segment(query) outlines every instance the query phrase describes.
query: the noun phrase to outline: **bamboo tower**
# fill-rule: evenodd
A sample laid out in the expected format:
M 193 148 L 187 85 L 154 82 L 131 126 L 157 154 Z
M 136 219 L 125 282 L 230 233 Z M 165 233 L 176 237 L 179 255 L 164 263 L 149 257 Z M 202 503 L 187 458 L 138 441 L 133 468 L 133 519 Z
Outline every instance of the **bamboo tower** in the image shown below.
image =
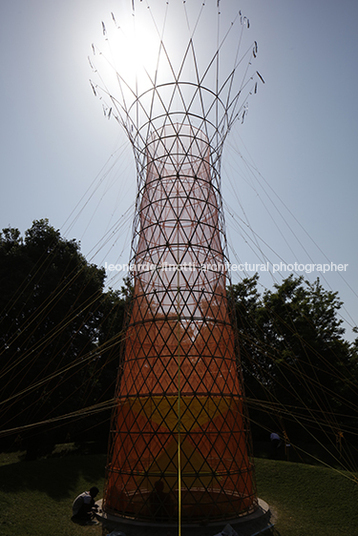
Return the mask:
M 233 122 L 245 117 L 248 95 L 256 91 L 259 74 L 248 75 L 249 67 L 258 50 L 254 42 L 243 57 L 239 54 L 242 35 L 250 25 L 240 11 L 236 16 L 234 38 L 239 38 L 233 65 L 223 76 L 219 57 L 226 45 L 232 48 L 226 33 L 205 65 L 200 65 L 195 40 L 197 29 L 188 28 L 189 36 L 176 65 L 165 42 L 165 31 L 157 31 L 158 42 L 155 68 L 151 74 L 146 66 L 142 78 L 136 73 L 132 82 L 125 78 L 119 68 L 114 68 L 119 96 L 102 83 L 91 87 L 105 99 L 107 95 L 106 114 L 114 116 L 125 129 L 134 150 L 138 181 L 138 189 L 133 232 L 131 270 L 133 294 L 126 325 L 115 398 L 117 407 L 113 410 L 103 510 L 109 514 L 144 522 L 188 524 L 233 519 L 255 511 L 258 506 L 251 452 L 251 441 L 233 315 L 225 292 L 230 280 L 221 193 L 220 172 L 223 143 Z

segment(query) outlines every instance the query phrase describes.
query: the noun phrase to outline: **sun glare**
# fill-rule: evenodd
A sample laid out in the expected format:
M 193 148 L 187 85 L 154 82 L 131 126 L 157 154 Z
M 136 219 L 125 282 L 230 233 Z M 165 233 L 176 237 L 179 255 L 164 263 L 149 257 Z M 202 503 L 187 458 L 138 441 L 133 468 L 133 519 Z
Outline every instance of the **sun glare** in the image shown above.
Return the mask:
M 205 109 L 205 119 L 210 122 L 222 121 L 221 127 L 238 116 L 243 120 L 246 110 L 245 100 L 252 92 L 256 92 L 257 81 L 249 74 L 250 58 L 257 50 L 254 43 L 245 48 L 244 55 L 241 55 L 241 37 L 248 27 L 240 11 L 234 15 L 228 28 L 222 29 L 221 16 L 216 2 L 211 2 L 210 7 L 203 3 L 200 7 L 178 2 L 166 2 L 164 10 L 162 1 L 153 0 L 149 2 L 132 2 L 133 7 L 118 14 L 110 13 L 102 26 L 103 37 L 102 45 L 93 47 L 95 69 L 101 81 L 92 86 L 94 92 L 102 99 L 105 115 L 114 117 L 131 133 L 136 125 L 148 129 L 152 128 L 150 117 L 160 118 L 170 110 L 177 115 L 176 121 L 182 121 L 184 114 L 199 118 Z M 218 97 L 214 106 L 213 99 L 217 93 Z
M 102 79 L 109 93 L 113 94 L 115 88 L 118 92 L 118 81 L 122 81 L 122 85 L 138 94 L 146 90 L 146 86 L 151 85 L 154 78 L 160 53 L 160 35 L 149 15 L 145 18 L 133 13 L 122 14 L 121 19 L 117 20 L 116 15 L 111 12 L 111 20 L 102 23 L 102 28 L 104 39 L 102 46 L 94 48 L 93 53 L 99 57 L 95 61 Z M 111 87 L 114 82 L 116 88 Z

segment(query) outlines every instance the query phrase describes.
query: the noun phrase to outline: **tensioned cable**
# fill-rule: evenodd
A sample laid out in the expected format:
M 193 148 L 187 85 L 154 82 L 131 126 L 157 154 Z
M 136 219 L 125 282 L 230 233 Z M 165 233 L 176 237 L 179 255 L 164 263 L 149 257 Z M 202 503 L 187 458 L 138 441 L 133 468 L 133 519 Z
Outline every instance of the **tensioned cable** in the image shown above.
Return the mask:
M 282 232 L 275 221 L 260 195 L 257 191 L 253 185 L 252 187 L 257 195 L 264 206 L 270 217 L 275 224 L 284 240 L 293 254 L 293 251 L 291 247 L 288 243 Z M 302 244 L 293 230 L 287 221 L 272 200 L 264 190 L 265 193 L 268 197 L 270 201 L 274 206 L 276 210 L 277 210 L 287 226 L 302 247 Z M 352 328 L 355 324 L 355 323 L 352 317 L 349 312 L 343 304 L 343 308 L 349 317 L 351 319 L 352 323 L 343 316 L 341 312 L 339 312 L 339 316 L 345 320 Z M 237 218 L 238 219 L 242 219 L 237 215 L 236 216 L 236 211 L 232 208 L 228 211 L 235 222 Z M 252 232 L 255 238 L 258 236 L 253 230 L 250 223 L 246 217 L 247 221 L 247 226 Z M 320 277 L 325 281 L 329 288 L 333 289 L 332 288 L 323 272 Z M 245 160 L 239 150 L 236 151 L 248 167 L 249 167 L 248 163 Z M 284 259 L 276 252 L 270 248 L 276 254 L 278 258 L 284 262 Z M 308 253 L 306 249 L 305 251 L 309 257 L 313 264 L 313 259 Z M 289 210 L 280 198 L 277 196 L 287 210 Z M 237 196 L 236 190 L 232 187 L 235 196 Z M 331 262 L 326 255 L 325 256 L 326 260 Z M 312 238 L 312 242 L 316 245 L 313 239 Z M 230 184 L 232 185 L 230 178 L 229 179 Z M 293 270 L 293 273 L 299 274 Z M 269 188 L 273 191 L 272 187 Z M 348 286 L 350 285 L 345 281 Z M 251 174 L 252 172 L 251 168 L 250 170 Z M 337 272 L 340 274 L 341 276 L 341 272 Z M 260 252 L 262 253 L 261 247 Z M 241 207 L 241 202 L 240 205 Z M 241 230 L 242 232 L 242 227 Z M 266 242 L 265 243 L 267 246 Z M 307 231 L 306 232 L 307 235 Z
M 178 330 L 178 356 L 180 359 L 180 353 L 179 336 L 179 328 Z M 180 360 L 178 363 L 178 368 L 180 372 Z M 180 415 L 179 411 L 179 407 L 178 410 L 178 416 Z M 178 323 L 178 329 L 179 327 L 179 321 Z M 179 308 L 178 306 L 178 310 L 179 312 Z M 180 420 L 179 418 L 179 422 L 180 424 Z M 179 375 L 178 378 L 179 380 Z
M 100 173 L 103 172 L 109 161 L 113 156 L 114 152 L 109 158 L 99 174 L 96 177 L 90 186 L 87 190 L 86 194 L 82 195 L 81 201 L 75 206 L 78 208 L 81 202 L 90 191 L 90 190 L 95 183 L 98 182 L 96 188 L 94 190 L 85 203 L 84 205 L 85 207 L 89 200 L 93 195 L 110 170 L 101 176 Z M 32 272 L 32 278 L 34 278 L 40 272 L 43 279 L 45 277 L 45 273 L 43 269 L 44 264 L 48 261 L 48 254 L 44 252 L 43 257 L 39 259 L 37 264 Z M 7 313 L 9 312 L 10 308 L 14 306 L 18 299 L 31 284 L 32 279 L 30 278 L 25 281 L 26 287 L 21 286 L 18 290 L 16 295 L 12 297 L 12 303 L 7 304 Z M 116 233 L 118 237 L 118 231 L 119 229 L 117 224 Z M 66 223 L 69 220 L 70 216 L 66 219 Z M 73 224 L 74 220 L 68 229 L 68 231 Z M 111 170 L 116 162 L 110 168 Z M 73 214 L 75 209 L 70 213 Z M 84 207 L 82 207 L 80 211 L 82 211 Z M 61 293 L 63 290 L 61 287 Z M 98 177 L 100 180 L 98 181 Z
M 238 192 L 234 185 L 232 178 L 233 174 L 237 175 L 238 170 L 232 166 L 232 172 L 226 171 L 226 177 L 231 187 L 232 192 L 240 206 L 240 208 L 245 217 L 249 227 L 251 228 L 251 225 L 245 211 L 240 199 Z M 289 242 L 284 235 L 280 227 L 273 216 L 264 203 L 263 204 L 265 209 L 268 215 L 274 224 L 277 230 L 283 239 L 292 254 L 295 254 Z M 230 147 L 230 137 L 227 143 Z M 225 163 L 224 166 L 225 169 Z M 245 181 L 245 177 L 244 178 Z
M 336 370 L 332 370 L 332 373 L 335 377 L 336 375 Z M 326 362 L 326 367 L 327 365 L 330 366 L 330 363 L 328 362 Z M 346 381 L 346 378 L 344 377 L 341 378 L 343 379 L 341 380 Z M 321 369 L 319 370 L 324 370 L 326 373 L 326 368 L 325 369 Z M 352 384 L 352 387 L 354 387 L 354 384 Z M 312 367 L 312 362 L 311 365 Z
M 299 397 L 299 398 L 308 411 L 310 411 L 310 408 L 308 408 L 303 399 Z M 336 428 L 340 426 L 338 421 L 334 427 L 335 428 Z M 304 379 L 301 372 L 300 376 L 301 380 Z M 332 392 L 331 394 L 337 396 L 337 394 Z M 326 409 L 325 409 L 321 411 L 323 411 L 323 413 L 326 413 Z M 330 441 L 329 437 L 327 436 L 328 441 Z M 306 377 L 307 380 L 308 378 L 311 382 L 311 379 Z M 349 401 L 345 400 L 346 403 L 349 403 L 347 402 Z M 316 384 L 319 385 L 321 388 L 321 385 L 320 384 Z M 262 383 L 261 381 L 261 385 L 263 385 Z M 352 409 L 354 406 L 353 404 Z M 330 427 L 332 426 L 330 425 L 329 425 Z M 267 375 L 267 370 L 266 373 Z M 290 370 L 289 368 L 288 370 Z M 333 414 L 332 415 L 333 417 Z
M 180 329 L 181 325 L 180 320 L 180 279 L 179 262 L 180 262 L 179 253 L 179 190 L 177 193 L 177 239 L 178 239 L 177 246 L 177 316 L 177 351 L 178 373 L 178 454 L 177 452 L 178 460 L 178 525 L 178 534 L 181 536 L 182 498 L 182 486 L 181 463 L 181 363 L 180 340 L 181 336 Z
M 50 344 L 52 340 L 66 328 L 66 326 L 70 325 L 77 316 L 78 309 L 72 311 L 72 316 L 66 317 L 62 323 L 53 328 L 53 330 L 35 346 L 30 347 L 25 354 L 19 357 L 19 359 L 15 361 L 12 361 L 10 369 L 3 370 L 3 375 L 11 371 L 11 368 L 18 367 L 19 363 L 25 359 L 29 359 L 30 354 L 33 356 L 33 362 L 35 362 L 37 353 L 40 347 L 43 351 L 49 343 Z M 92 305 L 97 301 L 98 297 L 96 294 L 89 303 L 88 300 L 85 305 L 89 314 L 91 314 L 92 309 Z M 52 295 L 50 300 L 47 305 L 48 307 L 56 301 L 56 295 Z M 57 359 L 57 367 L 59 366 L 63 358 L 63 356 L 59 362 Z M 75 278 L 79 277 L 80 273 L 76 273 L 74 276 Z M 72 280 L 69 280 L 67 285 L 71 286 Z M 52 360 L 56 359 L 56 354 L 54 354 Z M 63 293 L 63 286 L 60 290 L 61 294 Z M 83 310 L 83 306 L 81 303 L 81 313 Z M 61 348 L 57 351 L 60 352 Z M 83 320 L 86 322 L 86 319 Z M 36 329 L 36 326 L 33 328 Z
M 35 383 L 32 384 L 26 388 L 16 394 L 11 396 L 4 400 L 0 400 L 0 406 L 6 404 L 12 400 L 16 398 L 22 397 L 22 395 L 31 391 L 39 387 L 60 376 L 66 372 L 78 366 L 79 364 L 84 365 L 89 361 L 95 359 L 94 351 L 92 350 L 85 355 L 81 355 L 81 357 L 57 371 Z M 114 336 L 110 341 L 108 341 L 101 346 L 97 348 L 97 352 L 102 350 L 107 350 L 113 346 L 113 339 L 116 339 Z M 120 341 L 123 341 L 128 337 L 122 336 Z M 117 339 L 114 344 L 117 344 Z
M 113 245 L 117 242 L 120 237 L 119 231 L 124 227 L 128 231 L 128 224 L 133 218 L 134 206 L 132 203 L 118 220 L 113 224 L 111 228 L 107 230 L 103 237 L 94 245 L 88 253 L 90 260 L 94 258 L 101 252 L 104 247 L 112 241 L 115 236 L 115 242 L 111 245 L 110 250 L 112 249 Z M 107 253 L 104 255 L 108 255 L 108 251 Z M 103 258 L 101 262 L 103 262 Z
M 78 202 L 61 227 L 62 228 L 65 235 L 69 233 L 71 229 L 81 214 L 95 194 L 103 182 L 114 168 L 117 164 L 121 156 L 123 155 L 127 145 L 127 142 L 125 142 L 110 155 L 105 163 L 102 167 Z M 120 153 L 116 157 L 114 161 L 108 169 L 109 162 L 113 159 L 116 153 Z M 68 225 L 65 229 L 65 226 L 68 222 Z M 73 216 L 73 218 L 69 223 L 69 221 Z
M 236 134 L 240 137 L 240 141 L 250 157 L 252 162 L 252 165 L 244 158 L 240 150 L 229 142 L 229 144 L 242 160 L 250 173 L 255 180 L 262 189 L 267 197 L 300 245 L 307 254 L 313 264 L 313 260 L 283 215 L 265 189 L 262 183 L 258 179 L 257 175 L 258 175 L 294 220 L 314 245 L 322 254 L 327 261 L 331 263 L 331 261 L 322 249 L 304 227 L 291 210 L 269 183 L 257 168 L 248 150 L 239 134 Z M 338 274 L 351 291 L 358 297 L 357 293 L 351 286 L 345 278 L 341 271 Z M 344 308 L 347 314 L 350 318 L 354 326 L 355 325 L 355 321 L 347 310 Z M 254 186 L 252 184 L 252 187 L 256 193 L 260 197 L 260 201 L 264 204 L 263 200 Z M 327 279 L 323 273 L 322 278 L 331 289 L 331 287 Z M 266 208 L 268 212 L 270 211 Z
M 354 380 L 349 380 L 349 371 L 345 366 L 344 369 L 348 375 L 346 376 L 339 374 L 337 370 L 328 360 L 324 359 L 320 352 L 319 352 L 309 345 L 304 339 L 300 333 L 291 326 L 281 317 L 277 316 L 278 320 L 287 328 L 291 331 L 292 334 L 296 334 L 301 341 L 305 344 L 304 348 L 308 347 L 307 348 L 314 352 L 315 355 L 323 360 L 324 368 L 318 370 L 322 371 L 336 378 L 337 377 L 341 380 L 345 382 L 346 385 L 350 385 L 353 390 L 355 388 L 355 384 Z M 307 322 L 310 322 L 310 318 L 304 317 Z M 311 366 L 314 367 L 314 366 L 311 362 Z M 312 328 L 315 327 L 311 324 Z M 312 378 L 311 381 L 315 381 Z

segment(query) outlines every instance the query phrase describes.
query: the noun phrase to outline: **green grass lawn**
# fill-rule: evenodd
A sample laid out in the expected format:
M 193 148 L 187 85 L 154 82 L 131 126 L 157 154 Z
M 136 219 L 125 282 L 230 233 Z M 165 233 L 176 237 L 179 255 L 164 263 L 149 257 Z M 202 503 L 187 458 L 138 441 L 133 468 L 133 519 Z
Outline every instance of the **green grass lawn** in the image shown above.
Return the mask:
M 97 455 L 56 457 L 34 461 L 16 461 L 16 457 L 0 454 L 0 536 L 100 536 L 101 532 L 101 526 L 91 526 L 85 527 L 74 524 L 70 519 L 72 502 L 77 495 L 93 485 L 97 485 L 99 489 L 103 489 L 104 481 L 104 468 L 106 459 L 106 455 Z
M 320 466 L 315 466 L 289 462 L 255 458 L 258 495 L 267 502 L 277 515 L 276 529 L 281 536 L 358 536 L 358 481 L 352 482 L 353 475 L 346 472 L 339 473 L 333 469 Z
M 72 501 L 77 494 L 95 484 L 102 490 L 105 459 L 105 455 L 69 455 L 49 458 L 31 462 L 19 461 L 19 456 L 12 454 L 0 454 L 0 536 L 101 536 L 101 526 L 92 526 L 84 527 L 73 524 L 70 520 Z M 277 514 L 276 536 L 358 536 L 358 483 L 342 475 L 331 469 L 315 466 L 264 459 L 256 459 L 256 474 L 259 496 L 271 505 Z

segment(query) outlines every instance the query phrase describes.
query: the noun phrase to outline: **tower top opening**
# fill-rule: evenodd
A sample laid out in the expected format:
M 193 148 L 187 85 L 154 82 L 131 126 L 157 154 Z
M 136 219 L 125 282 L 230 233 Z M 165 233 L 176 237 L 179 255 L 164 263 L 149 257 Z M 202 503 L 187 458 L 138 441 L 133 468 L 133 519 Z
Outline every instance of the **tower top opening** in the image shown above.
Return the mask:
M 101 77 L 100 81 L 91 82 L 94 92 L 103 100 L 105 114 L 113 116 L 125 129 L 134 149 L 140 152 L 147 144 L 150 138 L 165 125 L 185 124 L 204 132 L 212 148 L 220 154 L 223 142 L 233 122 L 238 119 L 243 120 L 247 112 L 248 97 L 257 91 L 257 87 L 262 78 L 252 66 L 258 51 L 257 42 L 250 40 L 248 18 L 240 11 L 228 6 L 221 12 L 220 3 L 215 1 L 194 5 L 184 2 L 166 2 L 165 6 L 157 1 L 137 2 L 133 1 L 131 11 L 123 14 L 111 14 L 111 20 L 102 24 L 104 39 L 103 47 L 92 46 L 94 55 L 90 61 L 93 68 Z

